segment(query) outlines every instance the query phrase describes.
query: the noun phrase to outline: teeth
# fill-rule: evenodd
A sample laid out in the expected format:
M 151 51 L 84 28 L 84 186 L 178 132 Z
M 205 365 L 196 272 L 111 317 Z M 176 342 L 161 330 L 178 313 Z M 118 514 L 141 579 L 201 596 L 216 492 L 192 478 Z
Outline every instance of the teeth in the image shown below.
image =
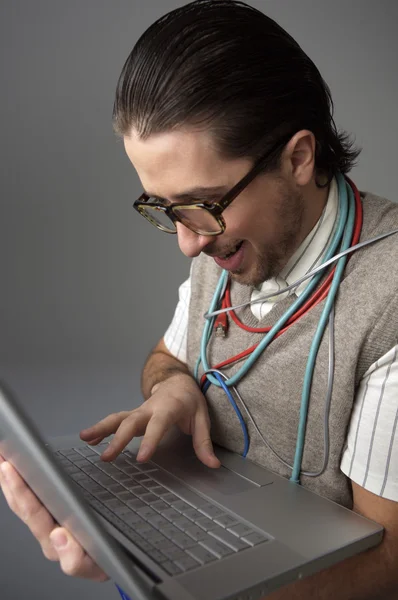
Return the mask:
M 241 243 L 239 243 L 235 248 L 234 250 L 229 253 L 222 256 L 220 256 L 220 258 L 225 259 L 227 259 L 237 252 L 241 245 Z

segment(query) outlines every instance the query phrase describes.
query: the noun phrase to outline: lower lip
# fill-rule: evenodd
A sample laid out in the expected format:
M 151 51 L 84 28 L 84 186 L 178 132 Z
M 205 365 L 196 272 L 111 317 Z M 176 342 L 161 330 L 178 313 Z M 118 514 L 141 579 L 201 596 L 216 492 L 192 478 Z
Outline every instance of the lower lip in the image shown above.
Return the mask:
M 225 270 L 233 272 L 238 270 L 241 265 L 243 261 L 244 255 L 244 249 L 245 243 L 243 242 L 241 246 L 237 252 L 227 259 L 223 259 L 218 257 L 214 257 L 216 264 Z

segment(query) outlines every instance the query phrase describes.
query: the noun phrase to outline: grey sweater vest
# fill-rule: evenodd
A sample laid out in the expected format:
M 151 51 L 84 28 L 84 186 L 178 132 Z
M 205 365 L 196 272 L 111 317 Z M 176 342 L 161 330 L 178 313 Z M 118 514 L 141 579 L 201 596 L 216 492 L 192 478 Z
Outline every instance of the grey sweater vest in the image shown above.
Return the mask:
M 301 476 L 302 485 L 347 507 L 352 507 L 351 483 L 339 468 L 358 383 L 369 367 L 396 344 L 398 339 L 398 233 L 355 252 L 348 261 L 335 303 L 335 360 L 334 383 L 329 418 L 330 444 L 329 461 L 323 474 L 317 477 Z M 309 349 L 324 305 L 324 301 L 312 309 L 286 332 L 272 342 L 237 386 L 261 432 L 276 452 L 289 464 L 293 464 L 296 442 L 302 385 Z M 318 353 L 311 391 L 302 467 L 304 471 L 315 472 L 321 468 L 323 457 L 324 414 L 328 372 L 328 332 L 327 328 Z M 199 354 L 200 342 L 204 322 L 203 315 L 208 309 L 221 271 L 211 258 L 201 255 L 193 261 L 191 300 L 189 310 L 188 349 L 188 365 L 192 372 Z M 207 393 L 212 439 L 221 446 L 242 454 L 243 438 L 241 427 L 235 413 L 223 391 L 212 385 Z M 362 194 L 364 214 L 361 241 L 398 228 L 398 205 L 368 193 Z M 211 367 L 262 340 L 264 334 L 251 333 L 241 329 L 229 319 L 229 331 L 224 339 L 213 334 L 208 347 L 208 360 Z M 291 476 L 291 472 L 265 445 L 242 411 L 247 423 L 251 442 L 248 458 L 287 478 Z M 253 315 L 249 306 L 236 312 L 246 325 L 261 327 L 273 325 L 297 297 L 294 295 L 275 304 L 272 310 L 259 322 Z M 233 282 L 231 288 L 232 306 L 250 300 L 252 289 Z M 223 370 L 229 376 L 236 373 L 242 362 Z

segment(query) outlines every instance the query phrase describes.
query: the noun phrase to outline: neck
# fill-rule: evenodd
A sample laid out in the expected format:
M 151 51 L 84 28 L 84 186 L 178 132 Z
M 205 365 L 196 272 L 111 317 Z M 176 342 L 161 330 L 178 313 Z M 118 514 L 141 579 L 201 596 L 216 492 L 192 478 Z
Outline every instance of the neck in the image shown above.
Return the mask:
M 326 205 L 328 198 L 330 186 L 319 188 L 313 179 L 303 191 L 303 200 L 304 207 L 302 224 L 299 243 L 300 244 L 310 232 L 316 224 L 320 217 Z

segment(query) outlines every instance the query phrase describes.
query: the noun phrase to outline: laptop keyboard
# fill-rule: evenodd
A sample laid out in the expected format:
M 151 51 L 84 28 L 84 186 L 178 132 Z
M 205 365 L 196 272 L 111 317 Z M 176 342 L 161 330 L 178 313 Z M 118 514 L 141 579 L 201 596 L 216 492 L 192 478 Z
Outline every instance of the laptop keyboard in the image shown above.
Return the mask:
M 153 463 L 137 463 L 133 454 L 125 450 L 112 462 L 101 461 L 100 456 L 108 444 L 104 443 L 97 446 L 84 446 L 55 452 L 55 457 L 72 479 L 80 488 L 89 504 L 93 508 L 171 575 L 179 574 L 271 540 L 270 536 L 250 526 L 235 516 L 191 491 L 187 501 L 164 485 L 164 472 Z

